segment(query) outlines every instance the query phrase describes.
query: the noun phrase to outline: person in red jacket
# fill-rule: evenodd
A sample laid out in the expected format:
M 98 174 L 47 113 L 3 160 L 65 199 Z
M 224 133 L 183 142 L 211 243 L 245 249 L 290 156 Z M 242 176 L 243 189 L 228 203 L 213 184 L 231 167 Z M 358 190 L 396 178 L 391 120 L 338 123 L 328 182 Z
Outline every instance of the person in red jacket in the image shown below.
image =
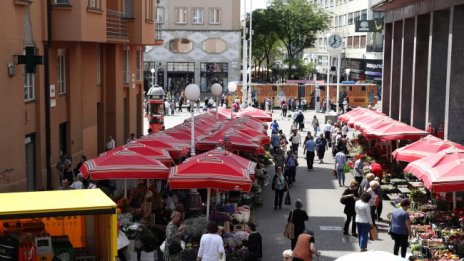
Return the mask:
M 293 261 L 311 261 L 313 256 L 313 255 L 320 256 L 320 252 L 315 248 L 314 239 L 313 233 L 310 231 L 305 231 L 305 232 L 299 235 L 294 249 L 293 252 Z
M 381 180 L 383 176 L 383 170 L 381 165 L 374 160 L 372 160 L 372 162 L 370 166 L 370 169 L 371 173 L 372 173 Z

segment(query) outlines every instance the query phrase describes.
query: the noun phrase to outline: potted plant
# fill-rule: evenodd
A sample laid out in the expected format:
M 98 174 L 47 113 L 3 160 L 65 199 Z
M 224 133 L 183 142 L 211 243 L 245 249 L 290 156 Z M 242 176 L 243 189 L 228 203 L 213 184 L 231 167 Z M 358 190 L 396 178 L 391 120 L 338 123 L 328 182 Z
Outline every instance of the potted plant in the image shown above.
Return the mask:
M 204 217 L 192 218 L 187 219 L 184 221 L 185 227 L 185 232 L 189 237 L 191 241 L 197 243 L 199 242 L 202 235 L 206 232 L 207 222 L 205 217 L 203 216 Z

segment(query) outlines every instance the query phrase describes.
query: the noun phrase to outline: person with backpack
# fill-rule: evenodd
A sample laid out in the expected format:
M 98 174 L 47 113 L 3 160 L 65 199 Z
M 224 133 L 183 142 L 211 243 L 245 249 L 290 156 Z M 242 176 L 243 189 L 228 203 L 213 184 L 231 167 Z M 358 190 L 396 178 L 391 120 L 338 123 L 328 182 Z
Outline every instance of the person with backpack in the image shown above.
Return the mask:
M 292 184 L 294 181 L 295 183 L 296 169 L 297 165 L 298 167 L 298 162 L 296 157 L 295 156 L 292 151 L 288 151 L 290 152 L 287 152 L 287 157 L 285 161 L 285 164 L 286 174 L 289 184 Z
M 288 107 L 285 101 L 284 100 L 281 107 L 282 109 L 282 116 L 285 117 L 287 116 Z
M 282 170 L 283 172 L 282 167 L 278 167 L 278 169 L 274 177 L 273 176 L 272 187 L 272 191 L 273 189 L 275 193 L 274 204 L 274 210 L 278 209 L 277 208 L 281 209 L 282 207 L 283 195 L 287 185 L 285 178 L 283 175 Z
M 319 138 L 316 139 L 316 149 L 317 155 L 319 159 L 319 164 L 325 163 L 323 161 L 326 148 L 327 144 L 327 140 L 325 138 L 323 133 L 321 133 Z
M 278 131 L 273 129 L 272 131 L 271 140 L 271 144 L 275 155 L 277 152 L 277 150 L 280 150 L 280 137 L 278 133 Z

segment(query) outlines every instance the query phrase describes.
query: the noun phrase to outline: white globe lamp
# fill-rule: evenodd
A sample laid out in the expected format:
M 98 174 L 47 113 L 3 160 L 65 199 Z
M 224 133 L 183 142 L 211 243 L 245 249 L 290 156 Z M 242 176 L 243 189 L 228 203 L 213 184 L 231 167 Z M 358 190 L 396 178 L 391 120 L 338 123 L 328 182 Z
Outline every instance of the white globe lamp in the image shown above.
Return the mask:
M 192 106 L 200 97 L 200 88 L 195 84 L 191 84 L 187 85 L 184 91 L 186 98 L 191 102 Z M 191 156 L 195 155 L 194 128 L 194 112 L 193 105 L 191 111 Z
M 211 87 L 211 91 L 214 96 L 216 96 L 216 121 L 215 125 L 217 129 L 218 127 L 218 106 L 219 108 L 218 98 L 222 93 L 222 86 L 218 83 L 214 83 Z
M 229 82 L 228 85 L 228 92 L 231 93 L 235 92 L 237 89 L 237 84 L 234 82 Z

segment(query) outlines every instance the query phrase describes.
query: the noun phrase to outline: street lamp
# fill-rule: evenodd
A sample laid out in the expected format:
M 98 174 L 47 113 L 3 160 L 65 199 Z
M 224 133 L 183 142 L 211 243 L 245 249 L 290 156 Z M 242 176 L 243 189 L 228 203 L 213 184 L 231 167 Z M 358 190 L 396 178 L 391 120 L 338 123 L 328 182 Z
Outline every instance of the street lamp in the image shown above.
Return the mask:
M 155 84 L 154 77 L 155 73 L 155 69 L 153 68 L 151 68 L 150 71 L 152 75 L 152 86 L 156 85 Z
M 350 68 L 346 68 L 345 70 L 346 80 L 349 81 L 349 77 L 351 70 Z
M 198 100 L 200 96 L 200 90 L 197 84 L 190 84 L 188 85 L 187 85 L 184 92 L 186 97 L 191 103 L 192 104 Z M 194 132 L 194 111 L 192 108 L 191 113 L 191 156 L 194 156 L 195 154 Z
M 229 82 L 228 85 L 228 91 L 231 95 L 232 94 L 237 90 L 237 84 L 234 82 Z M 231 109 L 230 107 L 231 113 L 231 121 L 233 118 L 233 111 L 232 100 L 231 102 Z
M 218 98 L 222 93 L 222 86 L 218 83 L 214 83 L 211 87 L 211 91 L 214 96 L 216 96 L 216 128 L 218 128 L 218 109 L 219 105 Z

